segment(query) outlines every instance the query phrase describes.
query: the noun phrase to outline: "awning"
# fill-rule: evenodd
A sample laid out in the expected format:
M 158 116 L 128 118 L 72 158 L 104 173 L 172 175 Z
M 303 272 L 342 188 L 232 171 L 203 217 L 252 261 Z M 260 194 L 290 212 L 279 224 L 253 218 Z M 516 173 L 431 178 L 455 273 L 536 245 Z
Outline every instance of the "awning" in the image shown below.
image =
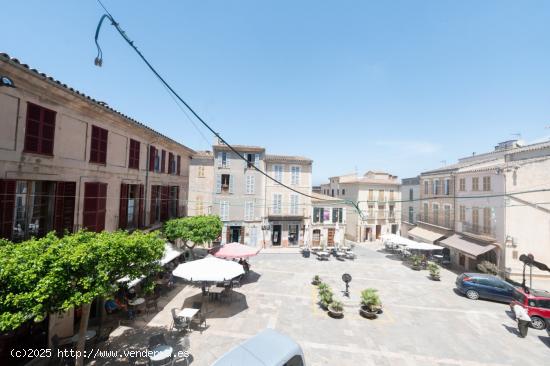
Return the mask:
M 443 240 L 440 243 L 450 248 L 453 248 L 469 257 L 476 258 L 479 256 L 496 248 L 496 245 L 492 244 L 488 244 L 484 245 L 469 240 L 456 234 L 455 234 L 450 237 Z
M 426 229 L 418 227 L 416 227 L 408 231 L 408 235 L 412 236 L 420 240 L 425 241 L 429 243 L 433 243 L 438 240 L 445 236 L 439 233 Z

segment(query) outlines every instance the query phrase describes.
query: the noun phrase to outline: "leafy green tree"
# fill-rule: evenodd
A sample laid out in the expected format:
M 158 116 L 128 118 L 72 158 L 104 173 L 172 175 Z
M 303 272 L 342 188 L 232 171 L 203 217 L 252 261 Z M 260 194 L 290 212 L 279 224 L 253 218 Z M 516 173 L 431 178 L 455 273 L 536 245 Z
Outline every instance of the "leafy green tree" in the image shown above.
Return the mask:
M 193 250 L 197 245 L 202 246 L 213 241 L 218 238 L 222 230 L 223 225 L 222 222 L 218 216 L 208 215 L 210 216 L 196 216 L 174 219 L 170 220 L 165 223 L 163 231 L 168 240 L 172 242 L 182 241 L 185 247 L 189 249 L 193 258 L 194 258 L 194 254 Z
M 114 290 L 117 279 L 127 276 L 131 279 L 150 274 L 158 269 L 157 261 L 161 258 L 164 250 L 164 240 L 156 233 L 145 233 L 137 231 L 131 234 L 123 231 L 95 233 L 84 231 L 57 238 L 53 232 L 40 239 L 34 239 L 18 244 L 0 246 L 0 330 L 15 329 L 29 319 L 42 320 L 48 313 L 61 312 L 77 307 L 82 307 L 82 312 L 77 350 L 83 351 L 91 303 L 95 298 L 110 295 Z M 83 360 L 81 356 L 76 362 L 82 366 Z

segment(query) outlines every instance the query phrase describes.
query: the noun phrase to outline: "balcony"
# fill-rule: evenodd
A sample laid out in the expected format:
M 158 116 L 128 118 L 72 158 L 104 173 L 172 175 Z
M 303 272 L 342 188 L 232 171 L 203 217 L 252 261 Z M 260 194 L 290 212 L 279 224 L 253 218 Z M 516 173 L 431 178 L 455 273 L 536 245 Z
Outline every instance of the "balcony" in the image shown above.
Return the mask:
M 444 214 L 435 215 L 431 214 L 425 215 L 421 213 L 416 215 L 416 220 L 417 222 L 426 224 L 449 230 L 453 230 L 452 225 L 453 227 L 453 222 L 450 216 L 446 221 Z
M 269 207 L 267 216 L 269 220 L 275 221 L 278 220 L 302 220 L 308 217 L 307 212 L 308 210 L 304 208 L 298 208 L 293 210 L 289 207 L 278 209 L 274 209 L 273 207 Z
M 457 228 L 462 230 L 456 230 L 462 232 L 462 234 L 466 235 L 478 240 L 491 242 L 495 241 L 496 237 L 496 230 L 494 225 L 483 225 L 475 224 L 463 222 L 459 224 Z

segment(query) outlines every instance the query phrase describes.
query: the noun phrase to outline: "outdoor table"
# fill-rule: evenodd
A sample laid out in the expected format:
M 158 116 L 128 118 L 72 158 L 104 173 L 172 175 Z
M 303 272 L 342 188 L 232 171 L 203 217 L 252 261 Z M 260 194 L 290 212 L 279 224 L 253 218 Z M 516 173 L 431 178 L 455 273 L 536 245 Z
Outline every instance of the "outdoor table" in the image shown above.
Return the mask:
M 152 361 L 161 361 L 171 357 L 173 352 L 173 348 L 171 346 L 165 345 L 160 345 L 150 350 L 151 354 L 152 355 L 148 358 Z
M 199 309 L 189 308 L 185 308 L 176 313 L 176 314 L 178 317 L 182 317 L 188 319 L 192 319 L 199 311 Z
M 136 299 L 128 301 L 128 304 L 131 306 L 137 306 L 142 304 L 145 303 L 145 299 L 143 298 L 136 298 Z
M 218 298 L 219 294 L 221 294 L 225 289 L 225 287 L 212 287 L 211 289 L 210 287 L 209 293 L 215 297 L 216 298 Z
M 324 251 L 319 251 L 318 253 L 317 251 L 317 256 L 321 259 L 328 259 L 329 255 L 329 253 Z

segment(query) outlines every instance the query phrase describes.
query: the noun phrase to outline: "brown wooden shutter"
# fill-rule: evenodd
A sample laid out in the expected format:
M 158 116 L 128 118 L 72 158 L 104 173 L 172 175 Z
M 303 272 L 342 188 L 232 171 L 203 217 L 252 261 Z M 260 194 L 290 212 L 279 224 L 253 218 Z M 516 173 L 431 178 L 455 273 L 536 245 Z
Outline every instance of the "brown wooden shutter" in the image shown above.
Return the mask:
M 151 186 L 151 190 L 150 209 L 150 225 L 154 224 L 155 222 L 155 218 L 156 214 L 155 209 L 155 202 L 158 194 L 157 187 L 159 186 Z
M 176 217 L 180 217 L 180 213 L 179 196 L 179 186 L 176 186 Z
M 174 156 L 171 152 L 169 152 L 168 157 L 168 173 L 170 174 L 174 174 L 175 172 L 174 170 L 173 172 Z
M 0 237 L 11 240 L 13 229 L 13 220 L 15 204 L 16 180 L 0 180 Z
M 165 165 L 166 155 L 166 151 L 164 150 L 162 150 L 161 159 L 161 170 L 160 168 L 161 173 L 165 173 Z
M 155 165 L 156 149 L 154 146 L 150 146 L 149 151 L 149 171 L 154 171 Z
M 90 162 L 99 162 L 99 158 L 100 132 L 99 128 L 96 126 L 92 126 L 91 142 L 90 149 Z
M 121 184 L 120 196 L 119 217 L 119 228 L 124 229 L 126 229 L 128 224 L 127 220 L 128 212 L 128 184 L 122 183 Z
M 181 156 L 179 155 L 177 155 L 177 175 L 180 175 L 181 171 Z
M 106 200 L 107 184 L 103 183 L 87 182 L 85 185 L 83 217 L 83 227 L 84 227 L 91 231 L 100 232 L 104 230 L 105 226 Z
M 166 221 L 169 217 L 169 186 L 163 186 L 159 189 L 161 189 L 161 218 L 160 216 L 161 221 Z
M 76 196 L 76 182 L 57 182 L 56 189 L 54 211 L 54 229 L 58 236 L 63 236 L 66 230 L 71 234 L 74 230 L 74 216 Z
M 139 169 L 140 151 L 140 142 L 132 139 L 130 139 L 129 161 L 128 167 L 132 169 Z
M 139 197 L 138 204 L 138 227 L 140 228 L 144 227 L 145 220 L 144 213 L 144 185 L 140 183 L 139 187 L 138 196 Z

